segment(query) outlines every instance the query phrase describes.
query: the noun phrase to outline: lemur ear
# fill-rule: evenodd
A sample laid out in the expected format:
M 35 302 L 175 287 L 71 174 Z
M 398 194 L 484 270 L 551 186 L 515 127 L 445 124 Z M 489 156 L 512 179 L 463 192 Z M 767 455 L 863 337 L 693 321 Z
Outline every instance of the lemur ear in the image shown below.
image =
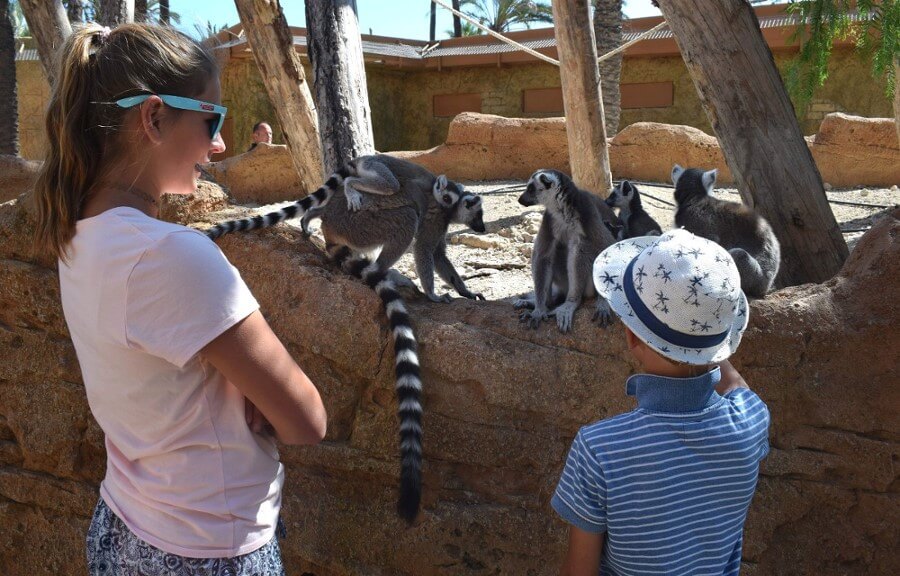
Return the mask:
M 716 181 L 717 173 L 717 169 L 714 169 L 703 173 L 702 178 L 702 183 L 704 187 L 707 191 L 711 191 L 712 188 Z
M 444 174 L 440 174 L 437 178 L 434 185 L 434 191 L 440 191 L 446 189 L 448 183 L 448 179 Z
M 677 181 L 683 173 L 684 169 L 678 164 L 674 164 L 671 174 L 671 177 L 673 184 L 677 184 Z
M 538 174 L 538 178 L 542 185 L 546 188 L 547 188 L 551 187 L 552 183 L 551 179 L 546 174 L 542 173 Z
M 626 195 L 630 194 L 634 191 L 634 186 L 627 180 L 623 180 L 621 184 L 622 193 Z

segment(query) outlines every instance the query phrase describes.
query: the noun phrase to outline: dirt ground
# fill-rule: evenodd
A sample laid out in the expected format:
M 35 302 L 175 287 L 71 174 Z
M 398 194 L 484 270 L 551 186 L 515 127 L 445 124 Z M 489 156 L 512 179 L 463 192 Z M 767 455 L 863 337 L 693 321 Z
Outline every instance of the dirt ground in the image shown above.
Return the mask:
M 461 226 L 451 226 L 448 242 L 449 257 L 471 291 L 481 293 L 489 300 L 512 300 L 515 296 L 532 290 L 530 259 L 534 237 L 538 231 L 543 211 L 541 207 L 523 207 L 516 201 L 526 185 L 521 180 L 465 182 L 466 188 L 483 196 L 486 233 L 478 234 Z M 895 187 L 882 189 L 834 189 L 826 193 L 851 251 L 864 232 L 855 230 L 867 229 L 875 219 L 887 213 L 890 208 L 900 203 L 900 190 Z M 665 230 L 674 226 L 674 208 L 665 203 L 674 204 L 672 186 L 657 184 L 638 184 L 644 207 Z M 408 252 L 395 267 L 408 277 L 417 280 L 412 257 Z M 715 196 L 728 201 L 739 202 L 740 198 L 736 189 L 715 189 Z M 436 278 L 435 286 L 436 292 L 455 292 Z M 882 206 L 860 206 L 834 203 L 834 201 L 869 204 Z M 318 221 L 311 227 L 318 236 Z M 274 204 L 264 208 L 273 208 L 283 204 Z

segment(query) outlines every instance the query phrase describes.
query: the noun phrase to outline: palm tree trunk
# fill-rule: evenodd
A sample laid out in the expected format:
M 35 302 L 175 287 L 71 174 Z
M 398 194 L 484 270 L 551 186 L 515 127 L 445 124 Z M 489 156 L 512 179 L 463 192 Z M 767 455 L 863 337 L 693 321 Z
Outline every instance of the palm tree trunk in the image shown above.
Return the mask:
M 453 17 L 453 23 L 454 37 L 458 38 L 462 36 L 462 32 L 461 19 L 458 15 L 454 14 Z M 455 11 L 460 11 L 460 0 L 452 0 L 452 6 Z M 434 4 L 431 5 L 434 6 Z
M 620 104 L 620 82 L 623 57 L 621 52 L 605 60 L 599 64 L 606 133 L 607 137 L 613 137 L 618 130 L 621 109 Z M 623 43 L 622 22 L 622 0 L 594 0 L 595 9 L 594 16 L 594 28 L 598 55 L 602 55 L 618 47 Z
M 19 152 L 16 71 L 15 56 L 15 42 L 14 33 L 10 16 L 10 5 L 9 0 L 0 0 L 0 154 L 12 155 L 17 156 Z
M 430 42 L 434 42 L 436 35 L 436 14 L 437 8 L 435 3 L 431 2 L 430 5 Z
M 148 18 L 147 14 L 148 8 L 147 3 L 148 5 L 148 0 L 134 0 L 134 22 L 146 22 Z
M 677 0 L 657 0 L 672 31 L 730 169 L 736 180 L 745 203 L 756 208 L 771 224 L 781 244 L 782 264 L 777 283 L 781 286 L 828 280 L 838 271 L 848 255 L 848 249 L 827 200 L 821 178 L 801 131 L 791 103 L 770 51 L 764 40 L 753 7 L 745 0 L 697 0 L 687 3 Z
M 159 0 L 159 20 L 161 24 L 168 25 L 170 24 L 170 5 L 169 0 Z
M 100 8 L 98 16 L 98 22 L 106 26 L 113 27 L 120 24 L 134 22 L 134 16 L 135 0 L 100 0 Z
M 606 198 L 612 186 L 608 150 L 603 118 L 603 109 L 595 40 L 590 22 L 590 7 L 587 0 L 553 0 L 552 4 L 555 33 L 560 63 L 560 73 L 565 113 L 566 129 L 572 179 L 578 186 Z
M 18 0 L 27 22 L 30 31 L 37 44 L 41 62 L 49 83 L 53 84 L 56 72 L 55 61 L 57 51 L 71 33 L 71 28 L 65 8 L 60 0 Z
M 302 186 L 308 193 L 317 189 L 323 181 L 323 166 L 315 107 L 300 58 L 294 47 L 291 33 L 278 0 L 234 0 L 249 45 L 286 140 L 291 157 Z
M 67 3 L 67 12 L 70 23 L 83 23 L 84 21 L 85 4 L 86 0 L 69 0 Z
M 320 0 L 306 2 L 306 19 L 308 31 L 308 54 L 312 65 L 320 136 L 325 170 L 329 173 L 356 157 L 374 152 L 373 134 L 362 48 L 354 0 Z

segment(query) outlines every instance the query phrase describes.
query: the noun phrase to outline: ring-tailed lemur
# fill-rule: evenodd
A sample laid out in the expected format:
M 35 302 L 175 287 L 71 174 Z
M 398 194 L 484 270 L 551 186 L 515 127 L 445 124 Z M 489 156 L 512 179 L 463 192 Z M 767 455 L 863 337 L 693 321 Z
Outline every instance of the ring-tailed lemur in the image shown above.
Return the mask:
M 636 186 L 627 180 L 623 180 L 613 190 L 605 201 L 608 206 L 614 208 L 619 208 L 619 218 L 624 226 L 616 236 L 617 241 L 640 236 L 659 235 L 663 232 L 658 223 L 643 209 L 640 194 Z
M 697 169 L 685 169 L 677 164 L 672 169 L 672 180 L 675 185 L 675 198 L 677 205 L 675 224 L 697 235 L 718 243 L 730 253 L 734 259 L 741 277 L 741 288 L 747 295 L 762 298 L 772 287 L 780 265 L 780 245 L 769 223 L 751 208 L 743 204 L 728 202 L 716 198 L 711 194 L 717 175 L 717 170 L 704 171 Z
M 418 165 L 388 156 L 379 156 L 382 165 L 387 167 L 399 183 L 398 191 L 392 195 L 364 196 L 358 210 L 352 211 L 346 202 L 328 202 L 335 193 L 342 193 L 341 186 L 351 169 L 343 166 L 330 177 L 324 186 L 308 197 L 276 212 L 242 220 L 221 223 L 210 229 L 212 239 L 232 230 L 247 230 L 264 227 L 306 214 L 312 209 L 322 218 L 322 229 L 329 257 L 344 269 L 373 288 L 383 302 L 394 340 L 396 385 L 400 425 L 401 479 L 398 513 L 410 522 L 417 514 L 421 497 L 421 382 L 416 339 L 407 310 L 397 287 L 411 282 L 391 268 L 414 240 L 417 271 L 429 298 L 434 301 L 445 300 L 432 292 L 433 271 L 425 269 L 430 262 L 436 263 L 438 273 L 464 296 L 470 298 L 482 297 L 468 291 L 444 252 L 447 228 L 451 222 L 463 223 L 480 232 L 484 231 L 482 200 L 443 176 L 437 177 Z M 381 250 L 375 262 L 361 255 Z
M 534 292 L 531 296 L 515 301 L 515 308 L 532 308 L 520 313 L 520 319 L 534 329 L 549 316 L 556 316 L 559 331 L 566 332 L 571 329 L 573 314 L 584 298 L 596 297 L 596 311 L 592 320 L 600 319 L 602 325 L 608 325 L 612 319 L 609 304 L 597 294 L 592 279 L 592 266 L 597 255 L 615 241 L 599 208 L 604 203 L 591 194 L 578 188 L 567 175 L 555 170 L 539 170 L 532 175 L 525 191 L 518 200 L 523 206 L 531 206 L 539 203 L 546 207 L 532 254 L 532 272 L 534 283 Z

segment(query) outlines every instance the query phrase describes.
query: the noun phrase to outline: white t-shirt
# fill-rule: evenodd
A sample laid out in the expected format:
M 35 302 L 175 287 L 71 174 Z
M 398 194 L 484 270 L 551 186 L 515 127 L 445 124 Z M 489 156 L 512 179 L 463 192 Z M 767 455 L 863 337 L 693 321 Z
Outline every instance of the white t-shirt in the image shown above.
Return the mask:
M 106 435 L 107 471 L 100 489 L 101 497 L 138 537 L 164 551 L 187 557 L 229 557 L 248 553 L 266 544 L 273 536 L 280 507 L 283 470 L 273 438 L 253 433 L 246 424 L 244 398 L 240 391 L 197 354 L 206 344 L 259 308 L 239 274 L 214 243 L 198 231 L 157 220 L 133 208 L 118 207 L 79 222 L 70 246 L 68 263 L 59 262 L 63 310 L 78 357 L 91 410 Z

